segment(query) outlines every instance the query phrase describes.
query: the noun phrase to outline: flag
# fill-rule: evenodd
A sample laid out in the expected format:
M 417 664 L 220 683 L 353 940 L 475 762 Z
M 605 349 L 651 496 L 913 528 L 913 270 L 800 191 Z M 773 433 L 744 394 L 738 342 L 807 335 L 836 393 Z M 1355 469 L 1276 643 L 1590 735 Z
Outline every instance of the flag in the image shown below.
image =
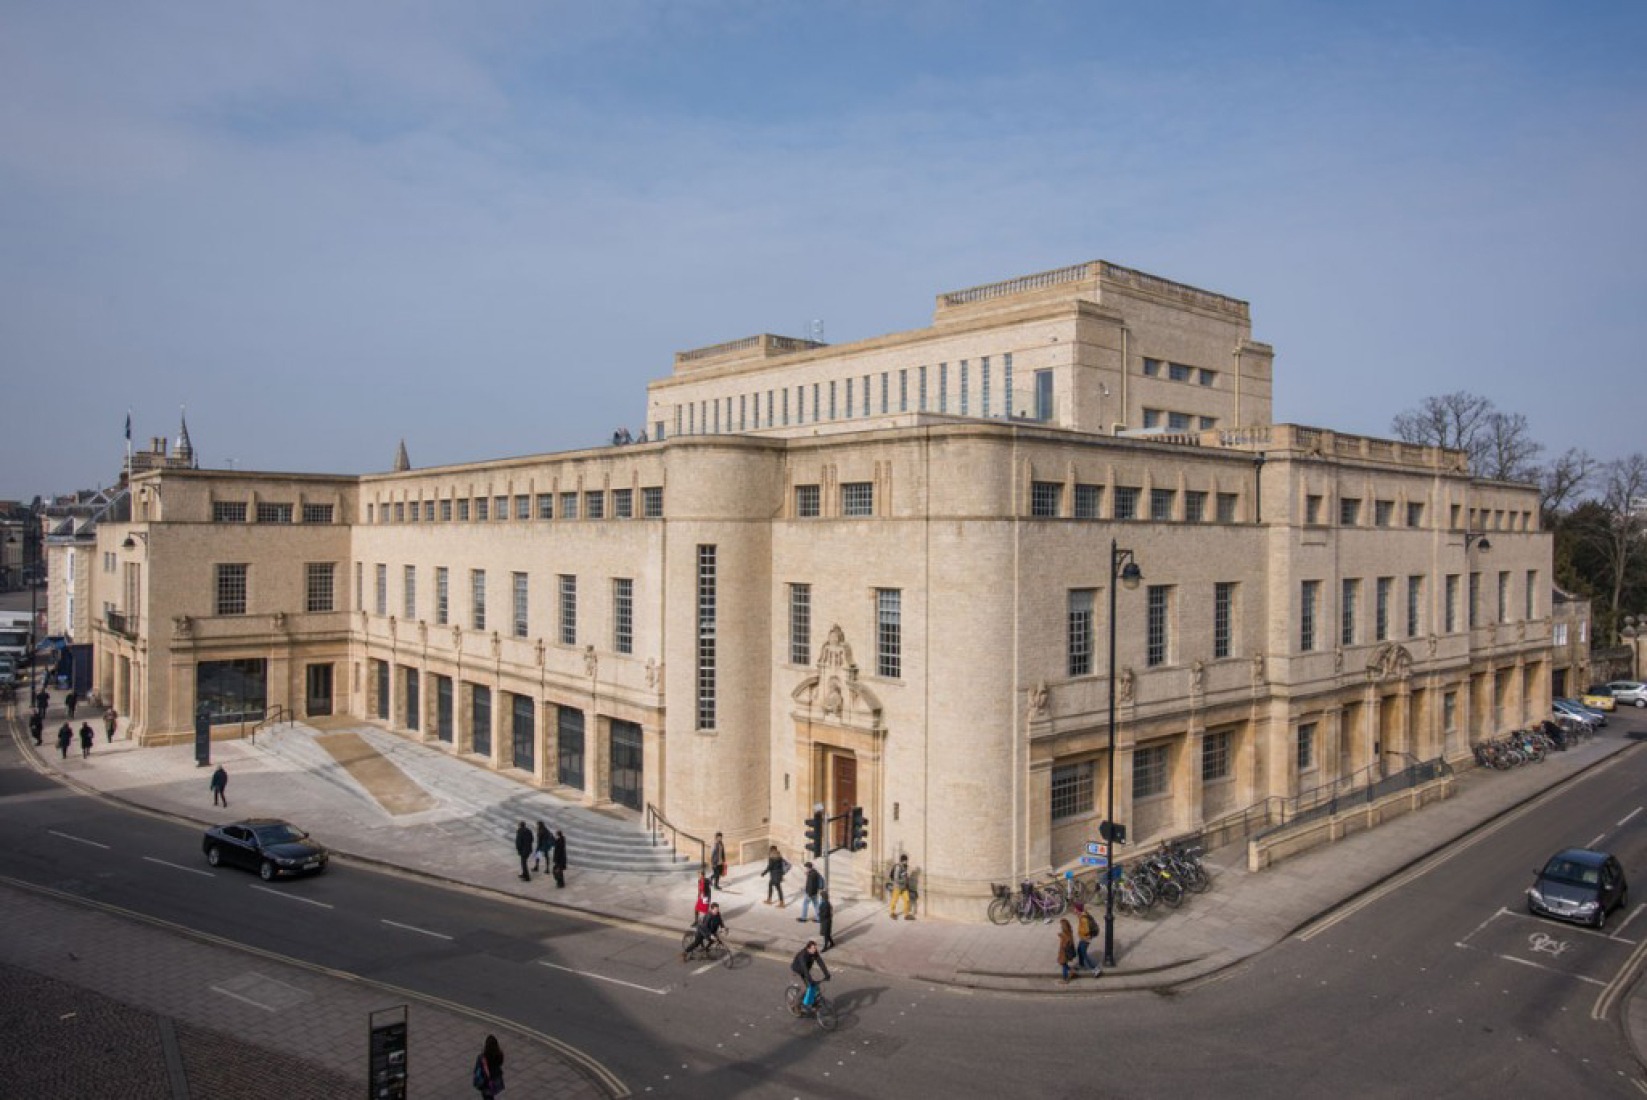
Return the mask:
M 128 410 L 125 422 L 125 440 L 129 443 L 132 437 L 132 430 L 131 415 Z

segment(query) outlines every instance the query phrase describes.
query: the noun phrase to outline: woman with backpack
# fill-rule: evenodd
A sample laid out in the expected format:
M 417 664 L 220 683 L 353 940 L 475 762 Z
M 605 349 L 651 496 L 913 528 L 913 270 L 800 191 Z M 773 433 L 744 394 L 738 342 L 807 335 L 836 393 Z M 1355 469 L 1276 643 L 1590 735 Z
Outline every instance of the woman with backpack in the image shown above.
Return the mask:
M 1101 975 L 1101 968 L 1091 960 L 1088 950 L 1090 944 L 1097 936 L 1098 930 L 1096 922 L 1082 902 L 1075 902 L 1073 906 L 1076 915 L 1077 961 L 1079 966 L 1096 978 Z
M 485 1100 L 492 1100 L 505 1089 L 503 1072 L 504 1056 L 496 1036 L 488 1033 L 482 1051 L 476 1058 L 473 1073 L 473 1084 Z

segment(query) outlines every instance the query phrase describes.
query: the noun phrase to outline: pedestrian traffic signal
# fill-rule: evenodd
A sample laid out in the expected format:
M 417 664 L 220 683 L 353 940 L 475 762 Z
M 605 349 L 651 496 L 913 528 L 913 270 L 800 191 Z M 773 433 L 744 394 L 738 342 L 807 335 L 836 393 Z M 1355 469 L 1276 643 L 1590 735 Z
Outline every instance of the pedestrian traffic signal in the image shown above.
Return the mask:
M 805 849 L 815 856 L 820 857 L 824 854 L 824 848 L 825 816 L 821 810 L 813 813 L 806 821 L 805 829 L 806 835 Z
M 1116 844 L 1126 844 L 1126 825 L 1105 821 L 1100 824 L 1099 829 L 1100 836 L 1106 842 Z
M 850 850 L 855 851 L 862 850 L 867 847 L 867 838 L 868 822 L 862 807 L 854 806 L 851 811 L 849 845 Z

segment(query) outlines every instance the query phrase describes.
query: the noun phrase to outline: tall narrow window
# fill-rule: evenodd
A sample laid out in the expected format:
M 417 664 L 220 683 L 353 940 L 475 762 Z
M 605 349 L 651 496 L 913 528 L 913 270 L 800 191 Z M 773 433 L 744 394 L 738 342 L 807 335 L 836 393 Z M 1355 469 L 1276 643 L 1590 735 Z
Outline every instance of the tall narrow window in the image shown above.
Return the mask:
M 1233 735 L 1230 730 L 1205 733 L 1202 740 L 1201 776 L 1203 783 L 1213 782 L 1229 778 L 1231 774 L 1231 758 L 1233 743 Z
M 378 562 L 375 567 L 375 611 L 377 615 L 382 616 L 387 615 L 387 564 Z
M 1376 582 L 1375 621 L 1375 641 L 1386 641 L 1389 637 L 1389 606 L 1394 577 L 1379 577 Z
M 525 639 L 529 634 L 529 585 L 528 574 L 523 572 L 515 572 L 511 574 L 512 586 L 512 636 Z
M 1073 764 L 1055 765 L 1052 770 L 1050 800 L 1051 817 L 1055 821 L 1087 814 L 1093 812 L 1094 780 L 1094 761 L 1088 760 Z
M 410 622 L 415 622 L 417 617 L 416 584 L 416 566 L 406 564 L 403 568 L 403 614 L 405 619 Z
M 1035 375 L 1035 419 L 1040 422 L 1050 422 L 1053 418 L 1053 372 L 1049 370 L 1036 370 Z
M 1059 517 L 1061 509 L 1061 495 L 1063 487 L 1061 483 L 1036 481 L 1031 484 L 1031 516 L 1036 517 Z
M 1133 767 L 1133 798 L 1137 800 L 1164 794 L 1168 791 L 1168 745 L 1139 746 L 1134 752 Z
M 788 662 L 793 665 L 804 666 L 810 663 L 811 584 L 791 583 L 789 587 L 789 647 Z
M 925 412 L 928 408 L 928 367 L 923 365 L 918 368 L 918 411 Z
M 939 397 L 938 412 L 943 413 L 948 413 L 948 364 L 942 361 L 938 366 L 939 376 Z
M 985 356 L 980 359 L 981 415 L 987 419 L 991 414 L 991 374 L 989 357 Z
M 1216 582 L 1214 592 L 1213 655 L 1216 660 L 1231 657 L 1236 586 L 1235 582 Z
M 633 580 L 629 578 L 613 578 L 613 651 L 619 654 L 631 654 L 633 650 Z
M 436 594 L 435 621 L 437 625 L 448 625 L 450 620 L 449 593 L 449 571 L 447 567 L 437 567 L 435 576 L 436 586 Z
M 1091 589 L 1073 589 L 1068 592 L 1067 626 L 1067 675 L 1074 677 L 1090 675 L 1092 671 L 1095 591 Z
M 1510 579 L 1511 575 L 1509 571 L 1499 571 L 1497 579 L 1497 611 L 1495 621 L 1500 623 L 1507 622 L 1509 618 L 1510 588 Z
M 364 595 L 363 562 L 356 561 L 354 571 L 354 610 L 358 612 L 364 610 Z
M 1300 603 L 1300 621 L 1299 648 L 1301 652 L 1310 652 L 1315 650 L 1317 645 L 1316 630 L 1320 585 L 1320 580 L 1305 580 L 1301 582 Z
M 330 612 L 334 610 L 334 591 L 335 563 L 306 563 L 306 594 L 305 605 L 306 611 L 311 613 Z M 128 606 L 136 608 L 136 601 L 128 601 Z
M 968 361 L 963 359 L 959 364 L 959 411 L 962 416 L 968 415 L 970 406 L 969 395 L 969 374 Z
M 472 569 L 470 573 L 471 581 L 471 628 L 478 631 L 486 629 L 486 572 L 480 569 Z
M 901 589 L 876 589 L 877 639 L 877 675 L 884 678 L 897 679 L 901 677 Z
M 1459 584 L 1459 574 L 1448 574 L 1445 580 L 1445 591 L 1444 612 L 1445 632 L 1452 633 L 1457 631 Z
M 1014 415 L 1013 410 L 1013 356 L 1010 352 L 1002 355 L 1003 380 L 1002 391 L 1003 405 L 1003 415 L 1009 419 Z
M 1303 772 L 1313 770 L 1315 766 L 1316 723 L 1300 723 L 1296 735 L 1296 760 L 1298 771 Z
M 1469 576 L 1469 582 L 1467 616 L 1469 628 L 1474 629 L 1479 625 L 1481 576 L 1481 572 L 1472 572 Z
M 1148 586 L 1146 596 L 1146 665 L 1153 667 L 1166 663 L 1170 654 L 1170 606 L 1171 586 Z
M 558 575 L 558 639 L 560 644 L 570 646 L 577 644 L 577 579 L 575 575 Z
M 218 564 L 215 568 L 215 614 L 222 616 L 247 614 L 248 598 L 248 582 L 249 566 L 245 564 Z
M 1140 490 L 1136 487 L 1116 486 L 1113 491 L 1112 499 L 1114 508 L 1113 518 L 1117 520 L 1131 520 L 1137 518 L 1138 503 Z
M 1416 638 L 1421 630 L 1421 620 L 1423 577 L 1419 575 L 1410 575 L 1407 579 L 1406 638 Z
M 1524 607 L 1524 619 L 1531 620 L 1537 618 L 1536 608 L 1537 610 L 1536 596 L 1538 585 L 1538 570 L 1527 570 Z
M 1341 610 L 1341 632 L 1340 643 L 1345 646 L 1354 645 L 1357 640 L 1357 625 L 1356 616 L 1360 590 L 1360 579 L 1342 579 Z
M 701 730 L 714 729 L 717 721 L 717 635 L 718 599 L 717 546 L 710 544 L 700 544 L 697 548 L 696 605 L 696 637 L 695 728 Z

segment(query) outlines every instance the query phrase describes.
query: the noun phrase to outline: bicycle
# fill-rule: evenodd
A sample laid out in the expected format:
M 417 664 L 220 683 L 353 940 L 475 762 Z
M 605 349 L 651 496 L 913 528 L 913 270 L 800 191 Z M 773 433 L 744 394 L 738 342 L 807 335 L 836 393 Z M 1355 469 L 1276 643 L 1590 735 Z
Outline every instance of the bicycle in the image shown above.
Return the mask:
M 731 970 L 736 952 L 724 938 L 722 933 L 717 933 L 704 942 L 697 943 L 697 929 L 689 929 L 683 934 L 682 945 L 683 961 L 695 961 L 701 959 L 720 963 Z
M 1148 882 L 1126 873 L 1123 867 L 1117 866 L 1111 871 L 1109 888 L 1114 891 L 1114 907 L 1129 916 L 1139 915 L 1153 907 L 1156 901 L 1156 895 Z
M 835 1030 L 838 1022 L 836 1011 L 824 995 L 822 983 L 819 983 L 813 1004 L 809 1007 L 803 1004 L 805 986 L 799 983 L 792 983 L 786 988 L 785 999 L 786 1008 L 794 1017 L 812 1016 L 822 1030 L 829 1032 Z
M 1026 925 L 1039 916 L 1045 924 L 1065 913 L 1068 903 L 1064 894 L 1056 888 L 1038 886 L 1027 881 L 1021 884 L 1021 891 L 1016 914 L 1019 922 Z

